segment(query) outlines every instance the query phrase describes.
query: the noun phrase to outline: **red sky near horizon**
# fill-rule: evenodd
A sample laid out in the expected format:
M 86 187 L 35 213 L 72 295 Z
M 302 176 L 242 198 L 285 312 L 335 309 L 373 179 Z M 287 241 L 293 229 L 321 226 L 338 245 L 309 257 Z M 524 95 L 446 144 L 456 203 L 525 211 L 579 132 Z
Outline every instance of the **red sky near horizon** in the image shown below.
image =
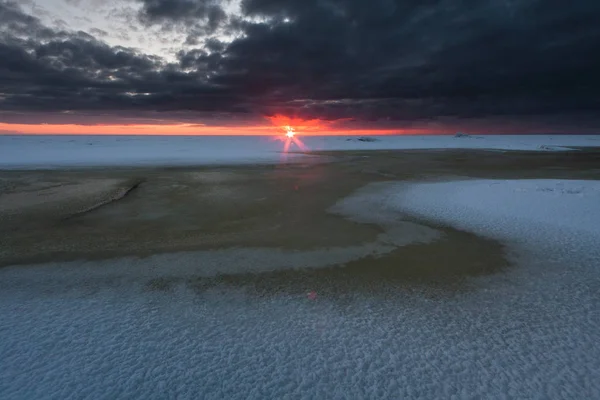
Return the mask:
M 570 131 L 569 133 L 598 133 L 593 128 L 572 130 L 558 124 L 541 124 L 536 121 L 488 121 L 484 123 L 480 121 L 435 121 L 408 128 L 387 126 L 374 121 L 370 127 L 365 127 L 364 123 L 355 123 L 345 119 L 331 121 L 318 119 L 305 119 L 278 114 L 265 117 L 262 122 L 254 120 L 249 122 L 225 120 L 222 125 L 216 125 L 214 120 L 207 124 L 162 120 L 158 123 L 150 119 L 134 123 L 94 123 L 86 124 L 84 118 L 82 123 L 45 123 L 37 121 L 29 123 L 15 122 L 0 122 L 0 134 L 45 135 L 192 135 L 236 136 L 240 135 L 269 136 L 284 136 L 290 127 L 299 136 L 312 135 L 366 135 L 406 135 L 451 134 L 462 132 L 481 134 L 532 134 L 539 133 L 558 134 Z
M 95 124 L 91 125 L 75 124 L 46 124 L 0 123 L 0 133 L 8 134 L 49 135 L 74 135 L 78 134 L 87 135 L 234 135 L 266 135 L 271 136 L 284 135 L 290 126 L 298 135 L 383 135 L 394 134 L 429 133 L 425 131 L 415 130 L 380 128 L 371 129 L 359 128 L 349 128 L 340 126 L 339 121 L 327 121 L 316 119 L 304 119 L 279 115 L 267 117 L 264 125 L 218 126 L 186 123 L 160 124 Z

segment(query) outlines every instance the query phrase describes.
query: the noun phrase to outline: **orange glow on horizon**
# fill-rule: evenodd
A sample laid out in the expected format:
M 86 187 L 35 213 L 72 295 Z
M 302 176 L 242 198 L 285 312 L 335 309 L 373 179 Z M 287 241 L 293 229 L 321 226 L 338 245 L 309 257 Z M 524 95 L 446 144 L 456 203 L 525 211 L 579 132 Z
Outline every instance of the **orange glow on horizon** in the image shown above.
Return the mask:
M 430 131 L 413 129 L 409 130 L 403 129 L 371 129 L 338 127 L 334 126 L 334 122 L 318 120 L 305 120 L 277 115 L 267 118 L 273 125 L 266 124 L 262 125 L 218 126 L 213 126 L 201 124 L 178 123 L 168 124 L 99 124 L 91 125 L 69 124 L 40 124 L 0 123 L 0 134 L 51 135 L 184 135 L 225 135 L 229 136 L 248 135 L 287 137 L 301 135 L 307 136 L 314 135 L 380 135 L 403 134 L 420 134 L 435 133 Z
M 273 125 L 287 132 L 291 131 L 296 132 L 301 132 L 304 134 L 318 132 L 327 132 L 331 122 L 317 119 L 311 119 L 309 120 L 276 114 L 276 115 L 266 117 Z
M 210 126 L 198 124 L 171 124 L 161 125 L 139 124 L 132 125 L 116 124 L 90 125 L 64 124 L 14 124 L 0 123 L 0 133 L 34 134 L 61 135 L 137 135 L 272 135 L 274 131 L 273 127 L 267 126 Z
M 308 136 L 313 135 L 384 135 L 409 133 L 397 130 L 375 129 L 370 130 L 360 129 L 353 129 L 335 128 L 334 125 L 345 120 L 328 121 L 317 119 L 304 119 L 296 117 L 290 117 L 279 114 L 275 115 L 266 117 L 274 126 L 278 130 L 283 131 L 285 143 L 284 152 L 286 154 L 291 144 L 295 144 L 303 151 L 307 150 L 305 146 L 298 137 L 299 134 Z

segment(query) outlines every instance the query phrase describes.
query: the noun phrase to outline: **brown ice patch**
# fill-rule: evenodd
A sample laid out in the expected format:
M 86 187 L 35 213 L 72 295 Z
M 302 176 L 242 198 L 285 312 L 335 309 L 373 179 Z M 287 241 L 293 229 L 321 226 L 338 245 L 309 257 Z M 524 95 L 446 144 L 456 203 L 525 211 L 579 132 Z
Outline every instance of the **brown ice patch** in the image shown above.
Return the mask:
M 188 179 L 201 183 L 210 184 L 215 184 L 226 183 L 243 179 L 243 177 L 238 174 L 232 172 L 222 171 L 203 171 L 201 172 L 191 172 L 186 174 Z
M 0 195 L 0 215 L 12 215 L 26 213 L 48 208 L 64 210 L 60 214 L 74 214 L 84 212 L 120 198 L 131 189 L 132 183 L 121 179 L 91 179 L 83 181 L 65 182 L 60 183 L 52 182 L 37 182 L 14 191 Z

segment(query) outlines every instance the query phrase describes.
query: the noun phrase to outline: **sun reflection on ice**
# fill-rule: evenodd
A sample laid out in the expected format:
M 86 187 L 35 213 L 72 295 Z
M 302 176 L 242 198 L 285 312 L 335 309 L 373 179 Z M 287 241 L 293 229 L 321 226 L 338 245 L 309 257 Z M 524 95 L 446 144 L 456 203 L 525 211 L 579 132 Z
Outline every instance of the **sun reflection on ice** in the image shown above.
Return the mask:
M 286 157 L 289 152 L 291 147 L 294 145 L 301 151 L 307 151 L 308 149 L 304 144 L 297 136 L 296 129 L 289 125 L 280 126 L 284 133 L 283 137 L 280 136 L 276 137 L 279 140 L 283 140 L 284 144 L 283 152 L 282 153 L 283 157 Z
M 283 153 L 286 154 L 289 152 L 290 148 L 292 145 L 296 145 L 300 150 L 301 151 L 305 151 L 309 150 L 307 148 L 301 140 L 297 137 L 295 132 L 293 131 L 287 131 L 285 135 L 285 142 L 284 146 Z
M 318 127 L 316 120 L 303 120 L 296 118 L 292 118 L 280 115 L 276 115 L 268 118 L 280 133 L 276 134 L 272 139 L 280 140 L 284 143 L 281 155 L 282 155 L 282 161 L 287 161 L 289 152 L 304 152 L 308 151 L 307 146 L 299 139 L 297 129 L 313 131 Z

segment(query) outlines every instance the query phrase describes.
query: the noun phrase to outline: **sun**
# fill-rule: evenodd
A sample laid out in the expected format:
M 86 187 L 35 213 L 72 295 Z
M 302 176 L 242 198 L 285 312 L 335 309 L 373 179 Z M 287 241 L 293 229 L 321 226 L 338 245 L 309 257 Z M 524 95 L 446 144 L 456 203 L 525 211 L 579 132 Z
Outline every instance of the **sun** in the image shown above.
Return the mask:
M 280 126 L 284 132 L 284 137 L 277 137 L 285 142 L 283 152 L 283 154 L 287 154 L 289 152 L 290 148 L 294 146 L 298 147 L 302 151 L 306 151 L 307 149 L 303 142 L 296 136 L 296 128 L 289 125 Z
M 294 128 L 288 125 L 289 126 L 285 126 L 284 129 L 286 132 L 285 136 L 286 135 L 289 138 L 293 138 L 295 136 L 295 132 Z

